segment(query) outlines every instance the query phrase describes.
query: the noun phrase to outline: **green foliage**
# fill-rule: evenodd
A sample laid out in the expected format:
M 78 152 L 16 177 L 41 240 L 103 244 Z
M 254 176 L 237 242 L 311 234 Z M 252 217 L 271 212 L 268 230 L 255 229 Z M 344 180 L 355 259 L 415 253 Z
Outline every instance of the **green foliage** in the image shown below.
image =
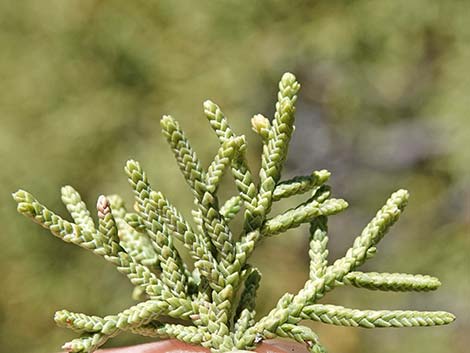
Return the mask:
M 446 312 L 387 310 L 360 310 L 316 303 L 335 287 L 346 285 L 382 291 L 426 291 L 436 289 L 440 284 L 437 279 L 429 276 L 393 273 L 358 272 L 357 269 L 376 254 L 376 246 L 400 216 L 408 201 L 408 191 L 399 190 L 392 194 L 383 207 L 356 238 L 343 257 L 328 265 L 328 250 L 327 223 L 328 217 L 344 210 L 348 205 L 344 200 L 331 198 L 331 188 L 324 184 L 331 174 L 327 170 L 315 171 L 310 175 L 281 181 L 281 174 L 294 128 L 295 104 L 300 86 L 293 74 L 287 73 L 281 78 L 274 117 L 271 123 L 257 114 L 252 120 L 253 128 L 263 139 L 259 184 L 255 182 L 245 156 L 246 140 L 232 131 L 219 107 L 210 101 L 204 102 L 204 111 L 221 145 L 208 168 L 204 168 L 177 121 L 168 115 L 161 119 L 162 130 L 175 156 L 178 165 L 194 196 L 193 228 L 162 193 L 153 189 L 139 162 L 128 160 L 125 169 L 136 200 L 134 213 L 127 212 L 118 196 L 100 196 L 97 203 L 98 223 L 97 227 L 77 192 L 69 186 L 62 188 L 62 199 L 75 222 L 69 222 L 48 209 L 27 192 L 19 189 L 13 196 L 18 205 L 18 211 L 49 230 L 57 237 L 91 251 L 115 265 L 128 278 L 145 300 L 117 314 L 100 317 L 61 310 L 55 314 L 55 323 L 81 333 L 80 337 L 65 344 L 63 348 L 70 352 L 92 352 L 121 332 L 126 331 L 152 337 L 173 338 L 210 348 L 214 352 L 226 352 L 236 349 L 254 349 L 262 340 L 278 336 L 291 338 L 305 343 L 311 352 L 324 352 L 316 333 L 300 322 L 306 319 L 337 325 L 373 327 L 404 327 L 444 325 L 453 321 L 455 316 Z M 255 300 L 261 277 L 260 271 L 248 261 L 259 241 L 297 227 L 303 224 L 310 224 L 310 275 L 303 288 L 296 294 L 285 294 L 268 314 L 255 320 Z M 310 194 L 308 200 L 294 208 L 270 217 L 273 203 L 297 194 Z M 224 172 L 231 168 L 238 194 L 223 202 L 219 201 L 218 191 Z M 243 228 L 236 235 L 230 222 L 243 209 Z M 181 241 L 193 260 L 187 263 L 174 243 Z

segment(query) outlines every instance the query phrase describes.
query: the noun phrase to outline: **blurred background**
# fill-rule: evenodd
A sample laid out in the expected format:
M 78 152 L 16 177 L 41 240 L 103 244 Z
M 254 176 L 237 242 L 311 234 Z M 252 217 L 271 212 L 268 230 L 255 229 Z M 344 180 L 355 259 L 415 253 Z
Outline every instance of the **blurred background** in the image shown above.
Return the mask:
M 408 188 L 412 195 L 407 211 L 379 247 L 379 254 L 363 268 L 376 271 L 425 273 L 439 277 L 444 285 L 435 293 L 380 293 L 351 288 L 339 288 L 322 301 L 357 308 L 447 310 L 457 315 L 457 322 L 441 328 L 369 330 L 312 324 L 331 353 L 463 352 L 468 350 L 470 323 L 470 78 L 470 3 L 465 1 L 259 1 L 242 4 L 236 1 L 172 1 L 26 0 L 0 2 L 0 213 L 1 229 L 0 352 L 56 353 L 63 342 L 75 338 L 75 333 L 54 326 L 53 313 L 61 308 L 98 315 L 117 312 L 132 304 L 130 283 L 108 263 L 80 248 L 64 243 L 17 213 L 10 194 L 21 186 L 49 207 L 66 217 L 65 207 L 60 203 L 60 187 L 68 183 L 78 189 L 92 210 L 99 194 L 120 193 L 130 205 L 133 199 L 122 168 L 129 157 L 141 161 L 154 185 L 188 216 L 192 198 L 160 133 L 159 118 L 170 113 L 182 124 L 204 163 L 208 164 L 219 145 L 202 114 L 202 101 L 209 98 L 221 106 L 237 132 L 248 136 L 250 165 L 256 170 L 259 166 L 260 141 L 250 129 L 250 118 L 258 112 L 272 118 L 278 81 L 284 71 L 294 72 L 302 85 L 298 104 L 296 128 L 283 177 L 287 178 L 324 168 L 331 170 L 334 195 L 348 200 L 351 208 L 330 220 L 330 259 L 340 257 L 394 189 Z M 258 314 L 267 313 L 284 291 L 296 292 L 308 278 L 307 226 L 262 243 L 252 260 L 263 272 Z M 122 335 L 110 341 L 109 346 L 144 342 L 139 336 Z M 274 212 L 297 205 L 298 199 L 282 203 Z M 226 198 L 234 190 L 227 187 L 221 194 Z

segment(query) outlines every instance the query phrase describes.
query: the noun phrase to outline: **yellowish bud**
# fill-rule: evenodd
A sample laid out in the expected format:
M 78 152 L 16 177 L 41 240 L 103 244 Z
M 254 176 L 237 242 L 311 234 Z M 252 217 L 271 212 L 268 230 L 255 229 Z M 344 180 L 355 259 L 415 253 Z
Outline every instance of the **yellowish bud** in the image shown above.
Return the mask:
M 267 139 L 269 135 L 269 130 L 271 126 L 269 120 L 261 114 L 255 114 L 251 120 L 252 128 L 252 130 L 262 137 L 263 139 Z

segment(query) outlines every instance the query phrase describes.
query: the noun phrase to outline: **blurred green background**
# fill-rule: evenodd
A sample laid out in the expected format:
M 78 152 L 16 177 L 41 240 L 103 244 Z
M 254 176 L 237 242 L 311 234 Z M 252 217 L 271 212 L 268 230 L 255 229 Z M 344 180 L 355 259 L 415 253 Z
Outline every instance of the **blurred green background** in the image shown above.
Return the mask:
M 455 313 L 458 319 L 450 327 L 372 330 L 313 325 L 331 353 L 468 352 L 470 323 L 470 69 L 470 1 L 252 1 L 190 1 L 4 0 L 0 2 L 0 208 L 1 234 L 0 347 L 2 352 L 56 353 L 63 342 L 74 337 L 74 333 L 55 327 L 52 313 L 60 308 L 100 315 L 116 312 L 132 304 L 130 283 L 107 262 L 77 247 L 66 244 L 18 214 L 10 194 L 21 186 L 63 216 L 67 214 L 60 202 L 60 187 L 68 183 L 78 189 L 91 207 L 100 193 L 119 193 L 131 204 L 131 192 L 122 168 L 128 158 L 140 159 L 154 186 L 161 190 L 187 215 L 192 198 L 160 133 L 159 118 L 168 113 L 179 119 L 205 164 L 210 162 L 218 143 L 204 119 L 201 102 L 209 97 L 221 106 L 238 132 L 247 134 L 251 167 L 259 167 L 260 142 L 250 130 L 250 117 L 257 112 L 272 117 L 278 80 L 285 70 L 296 74 L 301 84 L 295 133 L 284 172 L 285 178 L 323 168 L 331 170 L 334 195 L 348 199 L 351 208 L 330 220 L 330 259 L 339 258 L 392 191 L 401 187 L 409 189 L 412 197 L 406 213 L 380 245 L 378 256 L 364 267 L 368 270 L 425 273 L 438 276 L 444 285 L 435 293 L 385 294 L 344 287 L 328 295 L 325 302 L 360 308 L 442 309 Z M 252 259 L 264 273 L 259 303 L 261 315 L 271 308 L 283 292 L 299 290 L 308 275 L 307 227 L 264 242 Z M 126 334 L 110 341 L 110 346 L 140 342 L 144 339 Z M 291 200 L 275 211 L 295 205 Z

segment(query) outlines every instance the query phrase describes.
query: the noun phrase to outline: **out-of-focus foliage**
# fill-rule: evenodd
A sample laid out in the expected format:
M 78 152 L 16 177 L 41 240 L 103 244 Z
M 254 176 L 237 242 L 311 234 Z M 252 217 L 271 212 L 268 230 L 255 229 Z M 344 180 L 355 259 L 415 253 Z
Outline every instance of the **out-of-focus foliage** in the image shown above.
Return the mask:
M 1 268 L 0 325 L 1 352 L 52 352 L 73 335 L 54 326 L 51 315 L 58 308 L 101 314 L 117 311 L 132 303 L 129 284 L 101 259 L 59 241 L 18 215 L 9 193 L 20 187 L 30 190 L 53 209 L 66 211 L 60 203 L 59 188 L 66 183 L 75 186 L 91 206 L 99 193 L 120 193 L 130 202 L 131 194 L 121 167 L 130 156 L 140 160 L 156 186 L 164 192 L 177 207 L 189 213 L 191 196 L 160 134 L 159 117 L 171 112 L 181 123 L 206 163 L 218 145 L 202 115 L 202 101 L 209 97 L 221 106 L 238 132 L 247 134 L 252 167 L 258 167 L 259 144 L 250 128 L 250 118 L 261 106 L 265 115 L 272 116 L 276 83 L 283 71 L 293 71 L 303 85 L 298 104 L 297 125 L 287 162 L 286 177 L 325 167 L 333 172 L 335 194 L 347 198 L 351 208 L 330 225 L 331 259 L 340 255 L 392 191 L 401 187 L 411 190 L 411 201 L 406 213 L 379 250 L 385 252 L 368 266 L 373 270 L 428 273 L 440 278 L 444 286 L 434 294 L 389 294 L 386 299 L 371 292 L 345 289 L 333 294 L 339 304 L 380 308 L 441 308 L 457 314 L 457 322 L 444 328 L 377 331 L 318 326 L 323 342 L 334 352 L 348 353 L 359 352 L 397 352 L 396 340 L 405 352 L 464 352 L 468 346 L 470 277 L 470 145 L 470 104 L 467 98 L 470 92 L 470 42 L 469 3 L 462 1 L 261 1 L 242 4 L 235 1 L 103 1 L 99 0 L 0 1 L 0 161 Z M 254 256 L 264 274 L 260 311 L 270 308 L 283 292 L 299 289 L 307 275 L 307 228 L 264 243 Z M 113 344 L 133 343 L 129 335 Z

